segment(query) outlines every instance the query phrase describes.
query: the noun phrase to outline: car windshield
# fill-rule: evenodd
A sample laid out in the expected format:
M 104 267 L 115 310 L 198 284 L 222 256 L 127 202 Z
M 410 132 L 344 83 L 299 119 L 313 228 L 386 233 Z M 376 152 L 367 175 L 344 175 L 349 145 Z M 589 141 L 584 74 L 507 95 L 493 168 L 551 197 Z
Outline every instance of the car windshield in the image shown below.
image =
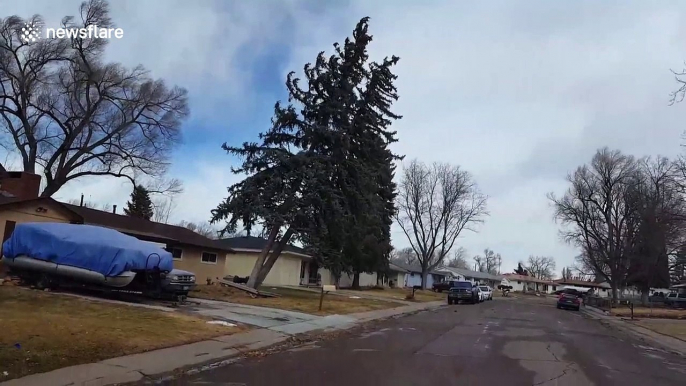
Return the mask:
M 478 287 L 483 291 L 484 291 L 488 292 L 489 291 L 488 287 L 484 286 L 480 286 L 482 287 Z
M 452 287 L 457 288 L 472 288 L 472 284 L 469 282 L 453 282 L 453 283 Z

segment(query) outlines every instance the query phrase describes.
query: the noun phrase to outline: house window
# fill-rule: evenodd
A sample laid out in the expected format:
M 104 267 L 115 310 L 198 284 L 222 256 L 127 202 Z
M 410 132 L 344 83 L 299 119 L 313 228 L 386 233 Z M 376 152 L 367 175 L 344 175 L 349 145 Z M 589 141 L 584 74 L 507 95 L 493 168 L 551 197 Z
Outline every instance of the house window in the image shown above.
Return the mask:
M 521 281 L 517 281 L 518 284 L 521 284 Z
M 180 248 L 173 248 L 169 249 L 170 254 L 171 253 L 174 260 L 182 260 L 182 249 Z
M 204 263 L 211 264 L 216 264 L 217 262 L 217 254 L 215 253 L 203 252 L 201 257 L 201 261 Z

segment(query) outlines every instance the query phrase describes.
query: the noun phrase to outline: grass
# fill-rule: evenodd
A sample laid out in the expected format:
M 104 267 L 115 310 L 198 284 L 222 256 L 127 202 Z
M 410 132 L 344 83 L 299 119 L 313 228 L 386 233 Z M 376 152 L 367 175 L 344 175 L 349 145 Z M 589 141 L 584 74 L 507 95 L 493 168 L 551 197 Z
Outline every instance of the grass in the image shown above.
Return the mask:
M 634 317 L 669 319 L 686 319 L 686 309 L 677 309 L 641 307 L 634 307 Z M 619 308 L 612 308 L 612 316 L 631 317 L 631 310 L 627 307 L 623 307 Z
M 315 292 L 289 288 L 265 286 L 263 290 L 281 295 L 280 297 L 270 298 L 253 298 L 247 293 L 237 289 L 215 285 L 199 285 L 189 296 L 213 300 L 217 300 L 249 305 L 261 306 L 300 312 L 317 315 L 347 314 L 396 307 L 403 305 L 395 302 L 361 298 L 356 300 L 348 297 L 329 294 L 324 297 L 322 311 L 318 311 L 320 294 Z
M 207 324 L 205 320 L 173 312 L 158 311 L 131 306 L 108 304 L 12 286 L 0 286 L 0 381 L 48 371 L 63 367 L 100 361 L 109 358 L 204 340 L 241 331 L 241 327 L 231 328 Z
M 641 326 L 665 335 L 671 336 L 681 340 L 686 341 L 686 321 L 676 320 L 668 320 L 670 321 L 660 320 L 659 322 L 654 320 L 642 320 L 634 322 Z
M 347 290 L 351 292 L 360 292 L 360 296 L 364 296 L 364 293 L 368 293 L 377 297 L 381 297 L 385 298 L 406 301 L 406 296 L 412 294 L 412 289 L 408 288 L 387 288 L 383 289 L 373 288 L 368 289 L 362 289 L 358 291 L 352 290 Z M 441 300 L 445 300 L 447 296 L 447 292 L 439 293 L 428 290 L 416 290 L 414 300 L 416 302 L 428 302 Z

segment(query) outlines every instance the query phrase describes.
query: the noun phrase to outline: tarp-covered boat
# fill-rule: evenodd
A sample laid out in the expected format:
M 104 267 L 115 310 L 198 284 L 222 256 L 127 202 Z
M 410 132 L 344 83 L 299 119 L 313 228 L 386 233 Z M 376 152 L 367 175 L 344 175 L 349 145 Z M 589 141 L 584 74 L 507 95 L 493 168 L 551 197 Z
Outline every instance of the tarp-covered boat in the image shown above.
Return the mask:
M 142 241 L 114 230 L 97 226 L 57 223 L 23 223 L 17 224 L 10 238 L 3 243 L 3 264 L 15 270 L 24 270 L 43 273 L 47 275 L 69 277 L 75 280 L 114 287 L 123 287 L 132 282 L 137 272 L 153 270 L 160 272 L 168 272 L 173 270 L 173 259 L 170 253 L 159 247 Z

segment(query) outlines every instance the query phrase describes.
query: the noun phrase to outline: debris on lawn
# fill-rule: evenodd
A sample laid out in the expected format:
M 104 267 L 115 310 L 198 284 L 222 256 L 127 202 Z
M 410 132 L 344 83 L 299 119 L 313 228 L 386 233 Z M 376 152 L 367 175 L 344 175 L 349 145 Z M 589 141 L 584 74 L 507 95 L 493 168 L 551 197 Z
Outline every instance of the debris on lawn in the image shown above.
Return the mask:
M 362 297 L 356 296 L 351 296 L 348 298 L 353 299 L 359 299 Z
M 212 320 L 214 321 L 207 321 L 207 324 L 219 325 L 227 327 L 234 327 L 238 326 L 236 324 L 224 321 L 216 320 Z
M 279 297 L 279 295 L 272 293 L 264 291 L 259 291 L 255 289 L 242 284 L 232 282 L 232 281 L 221 279 L 219 279 L 218 282 L 221 286 L 228 287 L 232 287 L 246 292 L 253 295 L 260 297 Z

